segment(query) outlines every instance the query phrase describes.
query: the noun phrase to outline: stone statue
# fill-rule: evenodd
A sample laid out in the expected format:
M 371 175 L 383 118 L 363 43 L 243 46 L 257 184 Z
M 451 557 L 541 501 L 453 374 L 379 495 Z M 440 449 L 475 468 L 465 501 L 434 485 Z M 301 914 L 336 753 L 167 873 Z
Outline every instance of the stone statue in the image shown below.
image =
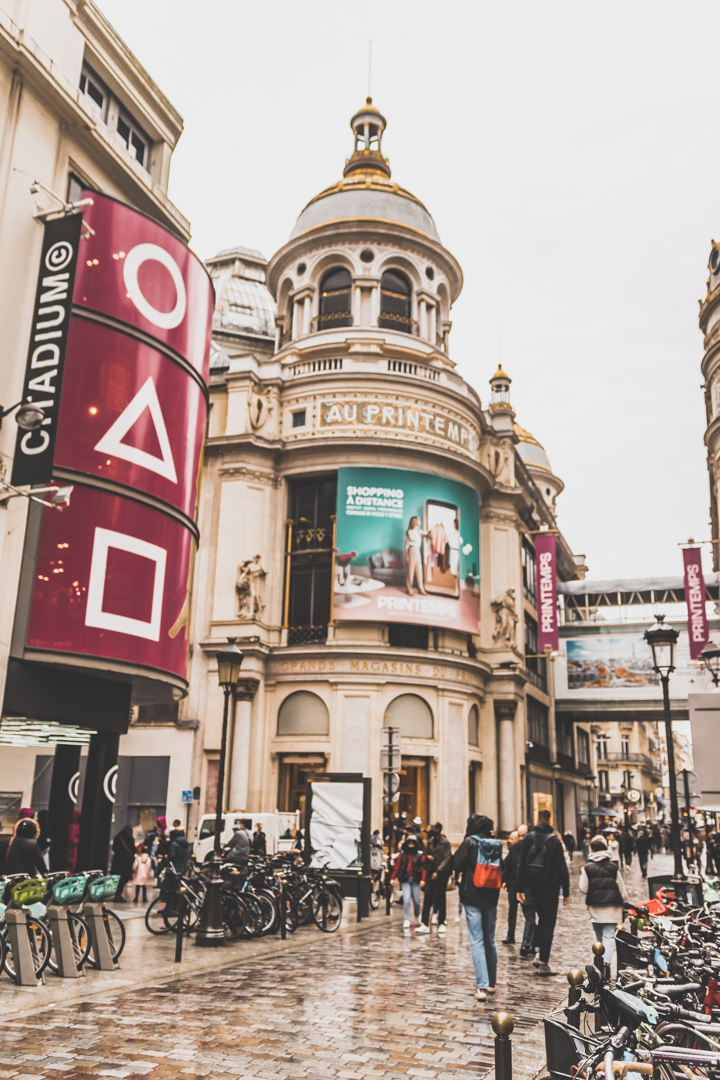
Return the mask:
M 491 608 L 495 617 L 495 629 L 493 633 L 493 645 L 516 645 L 516 630 L 518 619 L 515 604 L 515 589 L 508 589 L 503 597 L 491 602 Z
M 265 580 L 267 573 L 263 568 L 261 562 L 261 556 L 258 554 L 251 559 L 245 560 L 239 565 L 236 583 L 236 591 L 238 599 L 238 616 L 242 619 L 252 620 L 261 616 L 265 606 L 263 598 Z

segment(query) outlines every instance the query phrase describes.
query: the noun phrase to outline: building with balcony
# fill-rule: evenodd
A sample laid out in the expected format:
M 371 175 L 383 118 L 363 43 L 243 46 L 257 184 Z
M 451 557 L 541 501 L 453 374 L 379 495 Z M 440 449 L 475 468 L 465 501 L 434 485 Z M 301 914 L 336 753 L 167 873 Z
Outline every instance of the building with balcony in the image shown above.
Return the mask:
M 462 272 L 421 200 L 394 180 L 382 149 L 386 120 L 370 100 L 351 120 L 354 145 L 341 179 L 310 199 L 286 244 L 265 264 L 259 253 L 231 247 L 208 262 L 217 290 L 210 414 L 199 523 L 203 539 L 196 562 L 192 622 L 192 680 L 179 715 L 198 725 L 193 776 L 204 792 L 196 812 L 213 811 L 218 778 L 222 707 L 214 656 L 227 635 L 236 637 L 246 659 L 231 725 L 225 789 L 229 809 L 303 811 L 307 777 L 318 772 L 359 772 L 373 779 L 373 827 L 380 827 L 384 815 L 380 753 L 382 727 L 399 726 L 403 742 L 397 810 L 442 821 L 451 840 L 461 839 L 469 812 L 483 809 L 505 833 L 542 806 L 550 806 L 560 827 L 575 829 L 593 766 L 589 727 L 564 727 L 555 716 L 552 663 L 538 653 L 534 538 L 542 528 L 556 529 L 555 502 L 562 488 L 537 440 L 515 424 L 508 375 L 497 370 L 486 401 L 458 371 L 451 350 L 451 309 L 462 288 Z M 563 581 L 581 577 L 585 566 L 558 533 L 557 563 Z

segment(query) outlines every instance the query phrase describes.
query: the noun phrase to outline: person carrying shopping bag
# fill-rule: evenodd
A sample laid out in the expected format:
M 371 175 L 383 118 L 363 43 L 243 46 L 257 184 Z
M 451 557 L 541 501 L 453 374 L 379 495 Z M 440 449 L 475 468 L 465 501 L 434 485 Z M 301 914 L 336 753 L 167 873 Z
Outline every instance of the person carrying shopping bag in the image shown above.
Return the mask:
M 495 993 L 497 976 L 497 949 L 495 939 L 495 930 L 498 900 L 502 882 L 502 842 L 492 836 L 494 822 L 484 814 L 473 814 L 468 818 L 465 838 L 453 857 L 455 872 L 461 874 L 460 897 L 465 910 L 467 929 L 476 982 L 475 998 L 482 1002 L 487 1001 L 487 995 Z
M 404 916 L 403 928 L 408 929 L 411 924 L 411 904 L 414 911 L 414 916 L 417 921 L 420 914 L 420 899 L 421 885 L 424 880 L 424 868 L 425 856 L 419 849 L 418 842 L 414 835 L 408 836 L 397 857 L 390 881 L 397 879 L 401 886 L 403 898 Z

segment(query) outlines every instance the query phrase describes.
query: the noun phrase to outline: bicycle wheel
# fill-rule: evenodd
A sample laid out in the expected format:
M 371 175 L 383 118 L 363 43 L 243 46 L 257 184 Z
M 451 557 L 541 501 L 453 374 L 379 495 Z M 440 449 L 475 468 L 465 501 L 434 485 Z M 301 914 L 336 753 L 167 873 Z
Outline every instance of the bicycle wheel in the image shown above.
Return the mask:
M 279 928 L 279 911 L 275 894 L 268 890 L 257 890 L 251 894 L 259 905 L 262 913 L 262 925 L 258 936 L 264 936 L 273 932 Z
M 185 920 L 185 933 L 192 933 L 196 927 L 199 920 L 199 914 L 200 908 L 197 902 L 188 899 L 185 909 L 184 922 Z M 162 916 L 166 927 L 169 932 L 175 934 L 177 933 L 178 914 L 178 905 L 174 904 L 171 908 L 166 905 Z
M 225 936 L 227 940 L 237 940 L 243 933 L 246 921 L 246 908 L 244 902 L 236 895 L 232 893 L 224 893 L 222 897 L 222 911 L 223 925 L 225 929 Z
M 27 921 L 27 930 L 35 973 L 39 977 L 49 963 L 52 946 L 50 931 L 42 920 L 30 916 Z M 11 940 L 6 927 L 3 935 L 5 944 L 4 967 L 8 975 L 13 981 L 17 982 L 16 970 L 13 961 Z
M 343 909 L 341 900 L 335 893 L 325 889 L 319 889 L 313 898 L 313 916 L 316 926 L 324 932 L 329 933 L 335 932 L 341 924 Z
M 91 939 L 89 929 L 85 920 L 74 912 L 68 911 L 68 925 L 73 948 L 76 967 L 80 970 L 88 959 L 91 947 Z M 48 962 L 48 968 L 54 973 L 59 973 L 59 967 L 55 954 L 55 944 L 53 940 L 53 950 Z M 52 933 L 50 929 L 51 939 L 52 941 Z
M 113 960 L 117 961 L 122 953 L 125 945 L 126 937 L 126 931 L 121 919 L 110 909 L 103 907 L 102 910 L 104 926 L 108 941 L 111 956 Z M 92 949 L 88 955 L 87 962 L 90 967 L 95 968 L 96 964 Z
M 298 926 L 299 922 L 297 905 L 290 897 L 285 896 L 285 908 L 284 915 L 285 927 L 287 932 L 294 933 Z
M 245 938 L 251 938 L 260 936 L 266 921 L 262 905 L 252 893 L 244 892 L 242 895 L 242 901 L 245 906 L 246 917 L 242 935 Z
M 147 930 L 152 934 L 158 936 L 165 934 L 169 932 L 169 927 L 165 920 L 165 910 L 166 901 L 164 897 L 158 896 L 147 908 L 144 919 Z

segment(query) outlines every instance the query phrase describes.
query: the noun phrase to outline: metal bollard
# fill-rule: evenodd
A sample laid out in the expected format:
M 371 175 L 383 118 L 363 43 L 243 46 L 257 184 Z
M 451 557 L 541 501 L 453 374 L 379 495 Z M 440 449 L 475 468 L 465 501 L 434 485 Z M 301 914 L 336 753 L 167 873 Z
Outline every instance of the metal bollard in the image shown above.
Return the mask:
M 287 905 L 286 901 L 285 884 L 284 878 L 280 878 L 280 896 L 279 900 L 280 916 L 280 935 L 282 940 L 286 940 L 287 936 L 286 917 L 286 913 Z
M 91 945 L 96 968 L 105 971 L 115 971 L 119 966 L 111 955 L 103 914 L 103 907 L 101 903 L 89 903 L 84 905 L 82 914 L 89 927 L 91 936 Z
M 582 998 L 581 986 L 585 977 L 585 973 L 580 969 L 570 969 L 567 974 L 567 980 L 569 984 L 568 999 L 568 1014 L 567 1016 L 568 1024 L 578 1029 L 580 1028 L 580 1010 L 570 1012 L 570 1010 L 580 1002 Z
M 508 1013 L 503 1011 L 494 1013 L 491 1020 L 492 1027 L 495 1034 L 495 1080 L 512 1080 L 512 1048 L 510 1036 L 514 1028 L 514 1018 Z
M 592 950 L 594 954 L 594 966 L 604 975 L 605 964 L 603 959 L 605 951 L 604 945 L 600 942 L 594 942 L 592 945 Z
M 83 970 L 77 967 L 73 943 L 69 925 L 67 908 L 61 906 L 52 905 L 47 908 L 47 915 L 52 936 L 53 948 L 56 957 L 60 978 L 78 978 L 84 975 Z
M 37 977 L 27 929 L 27 913 L 23 910 L 6 909 L 5 916 L 13 962 L 15 969 L 15 980 L 17 985 L 35 987 L 42 985 L 42 981 Z
M 175 955 L 175 963 L 182 962 L 182 948 L 185 929 L 186 909 L 186 890 L 184 886 L 180 886 L 178 902 L 176 932 Z

